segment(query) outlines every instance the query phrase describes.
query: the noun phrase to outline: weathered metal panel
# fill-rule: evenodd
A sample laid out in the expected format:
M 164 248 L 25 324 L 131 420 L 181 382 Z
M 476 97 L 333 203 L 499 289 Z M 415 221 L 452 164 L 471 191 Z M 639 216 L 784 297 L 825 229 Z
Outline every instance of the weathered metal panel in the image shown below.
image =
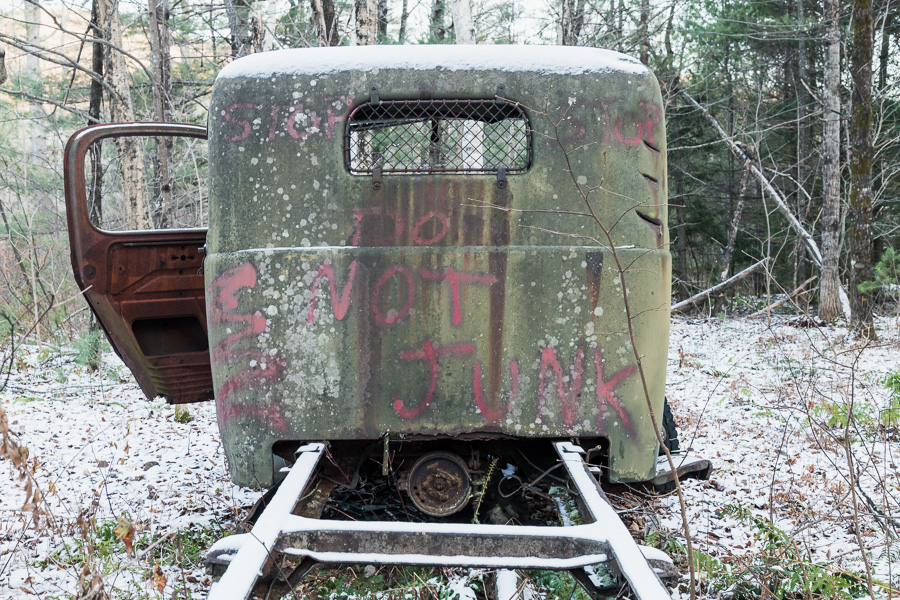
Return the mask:
M 128 367 L 148 399 L 163 395 L 171 404 L 212 400 L 212 384 L 206 327 L 206 304 L 200 247 L 205 243 L 206 229 L 154 230 L 114 232 L 99 229 L 90 220 L 87 205 L 84 164 L 88 148 L 100 139 L 127 136 L 179 136 L 206 138 L 206 129 L 195 125 L 133 123 L 96 126 L 78 131 L 68 142 L 64 158 L 67 213 L 72 265 L 76 281 L 118 355 Z
M 266 486 L 273 480 L 271 446 L 277 440 L 376 439 L 385 432 L 453 435 L 476 432 L 542 437 L 605 436 L 610 442 L 610 476 L 613 481 L 645 480 L 655 475 L 655 441 L 626 325 L 621 278 L 601 230 L 586 213 L 585 192 L 598 218 L 611 230 L 625 274 L 636 338 L 655 412 L 661 416 L 665 377 L 670 277 L 666 208 L 665 138 L 660 94 L 655 78 L 644 68 L 600 50 L 523 48 L 522 70 L 465 66 L 417 68 L 397 64 L 397 49 L 296 50 L 275 55 L 268 70 L 262 58 L 222 73 L 215 85 L 210 116 L 211 192 L 209 252 L 205 267 L 212 361 L 220 426 L 234 481 Z M 381 180 L 349 173 L 344 163 L 343 122 L 352 107 L 371 100 L 373 85 L 381 99 L 458 98 L 493 99 L 501 83 L 506 97 L 525 108 L 534 132 L 531 169 L 500 182 L 495 174 L 384 175 Z M 528 56 L 546 50 L 580 63 L 569 69 L 528 68 Z M 347 57 L 359 52 L 382 66 L 361 71 Z M 440 64 L 442 48 L 417 47 L 413 51 Z

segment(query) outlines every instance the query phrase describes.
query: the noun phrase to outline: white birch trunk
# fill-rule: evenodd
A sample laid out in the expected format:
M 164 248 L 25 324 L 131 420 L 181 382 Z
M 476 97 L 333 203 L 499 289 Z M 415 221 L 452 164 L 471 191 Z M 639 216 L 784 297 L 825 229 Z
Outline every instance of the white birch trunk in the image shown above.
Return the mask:
M 377 43 L 377 9 L 375 0 L 354 0 L 355 20 L 355 45 L 371 45 Z
M 450 8 L 457 44 L 468 45 L 476 44 L 476 34 L 471 12 L 471 8 L 469 0 L 450 0 Z
M 41 163 L 45 155 L 46 145 L 46 132 L 44 126 L 46 115 L 40 102 L 32 100 L 29 104 L 29 111 L 30 123 L 28 129 L 29 165 L 37 168 Z M 37 3 L 25 2 L 26 36 L 28 43 L 36 47 L 41 47 L 41 23 L 42 11 Z M 30 51 L 26 56 L 25 73 L 34 90 L 40 90 L 43 86 L 39 55 Z M 43 96 L 42 90 L 33 95 Z
M 840 10 L 840 0 L 824 0 L 824 14 L 826 29 L 823 95 L 824 111 L 823 156 L 823 204 L 822 227 L 823 264 L 820 281 L 818 314 L 825 321 L 833 321 L 843 313 L 840 296 L 839 263 L 841 247 L 840 164 Z

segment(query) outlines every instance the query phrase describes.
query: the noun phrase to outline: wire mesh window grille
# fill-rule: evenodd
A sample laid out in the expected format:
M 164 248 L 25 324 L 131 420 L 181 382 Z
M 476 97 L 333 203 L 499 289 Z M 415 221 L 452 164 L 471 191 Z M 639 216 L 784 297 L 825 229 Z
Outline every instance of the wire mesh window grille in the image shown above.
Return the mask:
M 358 174 L 371 174 L 377 169 L 384 173 L 447 173 L 492 172 L 504 167 L 507 172 L 525 171 L 531 163 L 531 134 L 525 112 L 516 104 L 492 100 L 417 100 L 413 101 L 384 101 L 359 105 L 349 116 L 345 137 L 345 159 L 350 172 Z

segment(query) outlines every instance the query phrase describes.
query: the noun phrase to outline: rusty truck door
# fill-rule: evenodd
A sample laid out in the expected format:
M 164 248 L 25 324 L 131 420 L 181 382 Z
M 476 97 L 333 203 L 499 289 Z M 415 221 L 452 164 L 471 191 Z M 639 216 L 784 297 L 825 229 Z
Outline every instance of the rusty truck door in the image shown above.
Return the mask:
M 213 397 L 208 344 L 204 284 L 202 269 L 206 228 L 111 231 L 98 227 L 89 212 L 85 159 L 92 145 L 106 138 L 163 138 L 167 136 L 206 139 L 206 128 L 188 124 L 111 124 L 89 127 L 74 134 L 67 144 L 64 159 L 65 194 L 72 263 L 76 281 L 115 350 L 133 374 L 148 399 L 163 395 L 171 404 L 208 400 Z

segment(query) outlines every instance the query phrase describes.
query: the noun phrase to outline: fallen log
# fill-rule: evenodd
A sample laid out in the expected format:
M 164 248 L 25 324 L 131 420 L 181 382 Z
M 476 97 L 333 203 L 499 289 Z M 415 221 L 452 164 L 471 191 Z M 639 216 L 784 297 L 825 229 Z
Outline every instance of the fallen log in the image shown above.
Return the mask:
M 750 319 L 754 318 L 774 309 L 791 300 L 805 288 L 809 284 L 819 277 L 815 275 L 805 281 L 792 292 L 779 300 L 769 305 L 764 308 L 753 313 L 746 318 Z
M 703 106 L 685 90 L 681 89 L 680 94 L 708 120 L 722 140 L 735 156 L 749 165 L 750 170 L 760 183 L 763 188 L 775 202 L 777 207 L 800 238 L 805 246 L 813 262 L 820 271 L 823 267 L 823 260 L 821 252 L 813 236 L 803 225 L 790 208 L 786 199 L 770 180 L 762 171 L 760 167 L 753 163 L 748 154 L 725 130 L 707 108 Z M 845 318 L 849 321 L 850 317 L 850 307 L 849 298 L 844 287 L 840 285 L 838 290 Z
M 772 261 L 771 257 L 766 257 L 729 278 L 724 281 L 672 306 L 671 312 L 682 312 L 688 310 L 696 304 L 712 295 L 729 288 L 747 277 L 761 267 L 767 266 Z

